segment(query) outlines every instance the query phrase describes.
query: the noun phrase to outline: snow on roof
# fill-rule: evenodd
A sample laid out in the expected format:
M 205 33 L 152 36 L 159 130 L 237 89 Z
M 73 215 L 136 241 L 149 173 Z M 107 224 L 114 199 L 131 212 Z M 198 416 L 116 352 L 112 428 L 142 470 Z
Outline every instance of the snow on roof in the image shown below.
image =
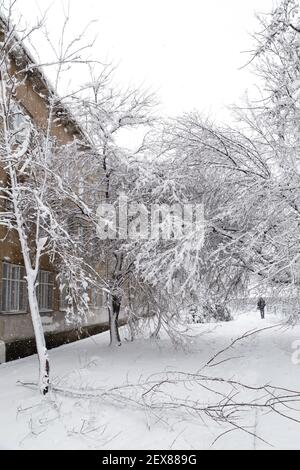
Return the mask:
M 85 132 L 77 121 L 68 107 L 63 103 L 54 90 L 50 82 L 36 62 L 36 61 L 13 27 L 10 32 L 13 43 L 13 47 L 9 50 L 9 54 L 15 61 L 17 66 L 21 66 L 24 72 L 31 74 L 34 78 L 39 91 L 42 98 L 49 103 L 49 97 L 55 97 L 57 105 L 56 110 L 57 116 L 63 121 L 67 121 L 81 137 L 87 145 L 91 144 Z M 0 10 L 0 34 L 2 27 L 2 32 L 9 29 L 9 22 Z

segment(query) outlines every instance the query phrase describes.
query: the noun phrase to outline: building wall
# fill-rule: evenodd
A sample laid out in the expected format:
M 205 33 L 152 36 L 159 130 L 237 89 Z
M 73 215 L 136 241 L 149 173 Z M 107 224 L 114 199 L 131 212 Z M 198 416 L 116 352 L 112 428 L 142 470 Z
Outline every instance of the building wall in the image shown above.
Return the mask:
M 0 340 L 7 342 L 17 341 L 28 338 L 34 338 L 34 334 L 30 314 L 26 313 L 27 314 L 0 314 Z M 65 312 L 59 311 L 53 311 L 55 312 L 43 313 L 41 315 L 45 333 L 57 333 L 65 331 L 72 331 L 75 327 L 75 325 L 67 321 Z M 99 308 L 91 309 L 89 316 L 80 323 L 80 327 L 84 327 L 90 325 L 95 325 L 100 323 L 104 323 L 108 321 L 107 309 L 104 306 Z M 124 313 L 123 313 L 120 318 L 124 318 Z
M 45 88 L 40 79 L 30 72 L 29 74 L 18 74 L 18 82 L 20 79 L 20 83 L 16 89 L 15 99 L 26 109 L 28 114 L 39 128 L 47 130 L 49 113 L 47 100 L 49 96 L 49 91 Z M 60 120 L 55 113 L 51 128 L 51 135 L 56 138 L 60 145 L 64 145 L 70 143 L 76 138 L 81 138 L 79 131 L 76 127 L 75 123 L 70 121 L 66 118 Z M 15 76 L 19 68 L 16 63 L 12 58 L 10 65 L 10 74 Z

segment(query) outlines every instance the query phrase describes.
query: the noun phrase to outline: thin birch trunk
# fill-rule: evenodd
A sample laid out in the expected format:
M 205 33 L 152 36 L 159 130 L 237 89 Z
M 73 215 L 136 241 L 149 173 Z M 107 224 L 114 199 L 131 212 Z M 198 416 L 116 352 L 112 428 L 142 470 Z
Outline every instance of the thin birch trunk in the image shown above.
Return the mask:
M 109 309 L 108 307 L 109 314 L 110 336 L 110 345 L 113 346 L 119 346 L 121 345 L 121 341 L 119 333 L 118 321 L 120 312 L 121 302 L 119 298 L 113 295 L 111 296 L 110 294 L 111 301 L 109 304 Z

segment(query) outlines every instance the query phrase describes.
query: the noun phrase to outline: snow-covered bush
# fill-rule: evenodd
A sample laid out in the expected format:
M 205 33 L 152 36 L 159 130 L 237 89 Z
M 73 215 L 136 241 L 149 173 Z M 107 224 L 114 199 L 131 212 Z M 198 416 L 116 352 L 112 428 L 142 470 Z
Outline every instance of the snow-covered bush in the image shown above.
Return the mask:
M 207 302 L 202 306 L 198 307 L 194 306 L 190 309 L 190 321 L 193 323 L 200 323 L 221 322 L 227 322 L 233 320 L 233 318 L 229 309 L 225 304 L 211 303 Z

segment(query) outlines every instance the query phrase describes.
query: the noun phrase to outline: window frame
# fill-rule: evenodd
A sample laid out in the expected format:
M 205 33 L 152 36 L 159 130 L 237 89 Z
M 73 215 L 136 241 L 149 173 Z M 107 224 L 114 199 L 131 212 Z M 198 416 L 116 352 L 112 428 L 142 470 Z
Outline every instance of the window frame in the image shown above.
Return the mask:
M 2 261 L 1 297 L 0 310 L 1 314 L 10 315 L 16 315 L 25 314 L 29 313 L 28 295 L 25 267 L 22 265 L 11 263 L 7 261 Z M 54 311 L 54 289 L 55 285 L 53 271 L 39 270 L 38 276 L 36 284 L 38 305 L 40 313 L 48 313 Z M 17 307 L 17 309 L 11 307 Z
M 37 295 L 39 310 L 40 313 L 46 313 L 54 311 L 54 273 L 50 271 L 44 270 L 39 270 L 37 281 Z M 51 297 L 51 303 L 49 301 Z M 44 279 L 47 277 L 47 280 Z M 42 303 L 41 301 L 42 298 Z
M 28 301 L 27 282 L 25 278 L 26 275 L 24 266 L 11 263 L 4 261 L 2 263 L 1 308 L 1 313 L 9 315 L 25 314 L 28 313 Z M 14 301 L 18 305 L 18 309 L 12 308 Z M 24 297 L 23 304 L 22 306 L 21 292 Z M 15 277 L 14 271 L 19 274 Z M 5 285 L 6 287 L 6 292 L 4 293 Z M 25 307 L 20 309 L 20 306 Z M 7 309 L 8 304 L 10 308 Z M 21 286 L 23 287 L 21 291 Z
M 31 120 L 21 103 L 14 99 L 12 99 L 10 104 L 9 115 L 9 128 L 11 136 L 12 143 L 18 146 L 22 145 L 27 138 L 31 131 L 32 123 L 31 125 Z

